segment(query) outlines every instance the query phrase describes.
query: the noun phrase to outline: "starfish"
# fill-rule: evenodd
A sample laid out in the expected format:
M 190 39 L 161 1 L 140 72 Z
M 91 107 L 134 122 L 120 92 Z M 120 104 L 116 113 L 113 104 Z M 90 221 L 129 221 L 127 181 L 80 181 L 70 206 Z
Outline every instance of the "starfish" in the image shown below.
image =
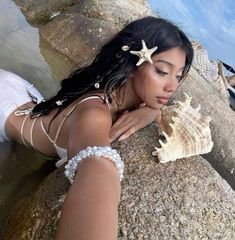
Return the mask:
M 142 49 L 139 51 L 130 51 L 130 53 L 138 56 L 139 58 L 139 60 L 136 65 L 137 66 L 141 65 L 142 63 L 146 61 L 151 63 L 152 65 L 153 63 L 151 57 L 152 54 L 156 51 L 158 47 L 156 46 L 150 49 L 148 49 L 146 45 L 144 40 L 140 40 L 142 41 Z

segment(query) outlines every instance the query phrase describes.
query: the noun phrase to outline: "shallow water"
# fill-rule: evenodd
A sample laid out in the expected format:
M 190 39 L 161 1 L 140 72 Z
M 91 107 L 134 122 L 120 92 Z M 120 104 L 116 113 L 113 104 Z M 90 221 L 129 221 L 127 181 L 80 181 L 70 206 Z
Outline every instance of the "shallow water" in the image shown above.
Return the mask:
M 10 212 L 18 201 L 32 192 L 51 171 L 55 169 L 54 161 L 47 161 L 47 158 L 35 152 L 30 150 L 19 144 L 9 142 L 5 144 L 0 144 L 0 151 L 1 155 L 0 160 L 0 233 L 2 231 L 7 218 Z
M 0 68 L 14 72 L 34 84 L 45 97 L 48 97 L 57 91 L 59 84 L 59 79 L 63 79 L 71 70 L 74 66 L 74 62 L 70 61 L 65 57 L 50 49 L 50 47 L 40 39 L 38 29 L 33 27 L 26 21 L 24 16 L 13 1 L 5 0 L 0 0 L 0 7 Z M 24 197 L 34 190 L 39 183 L 54 169 L 54 163 L 45 157 L 18 144 L 7 142 L 5 143 L 0 143 L 0 236 L 7 217 L 15 204 L 20 198 Z

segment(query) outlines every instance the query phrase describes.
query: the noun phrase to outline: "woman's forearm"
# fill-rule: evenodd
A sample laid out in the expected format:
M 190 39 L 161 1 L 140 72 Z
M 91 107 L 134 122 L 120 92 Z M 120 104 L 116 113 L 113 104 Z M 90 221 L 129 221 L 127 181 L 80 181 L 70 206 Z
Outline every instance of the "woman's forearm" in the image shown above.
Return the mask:
M 73 240 L 73 239 L 86 240 L 112 240 L 117 239 L 118 217 L 118 205 L 120 198 L 120 182 L 117 170 L 112 161 L 102 158 L 88 158 L 83 160 L 79 166 L 77 174 L 71 187 L 70 188 L 65 200 L 62 211 L 61 219 L 56 240 L 68 239 Z

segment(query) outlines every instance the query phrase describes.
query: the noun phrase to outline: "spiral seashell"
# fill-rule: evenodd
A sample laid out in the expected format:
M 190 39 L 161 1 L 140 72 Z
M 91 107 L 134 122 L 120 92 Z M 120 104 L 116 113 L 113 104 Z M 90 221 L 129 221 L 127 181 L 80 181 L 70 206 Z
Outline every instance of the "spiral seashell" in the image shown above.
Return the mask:
M 209 116 L 204 116 L 199 113 L 200 105 L 196 109 L 190 106 L 191 100 L 192 98 L 185 93 L 184 93 L 186 98 L 184 102 L 178 102 L 179 107 L 172 109 L 177 115 L 171 118 L 174 123 L 168 123 L 169 128 L 165 127 L 162 133 L 166 139 L 166 143 L 160 140 L 159 141 L 161 148 L 154 148 L 157 150 L 152 153 L 153 156 L 158 156 L 159 162 L 163 163 L 171 161 L 175 161 L 177 159 L 193 156 L 193 155 L 204 154 L 210 152 L 213 146 L 213 142 L 211 140 L 211 134 L 209 126 L 211 119 Z

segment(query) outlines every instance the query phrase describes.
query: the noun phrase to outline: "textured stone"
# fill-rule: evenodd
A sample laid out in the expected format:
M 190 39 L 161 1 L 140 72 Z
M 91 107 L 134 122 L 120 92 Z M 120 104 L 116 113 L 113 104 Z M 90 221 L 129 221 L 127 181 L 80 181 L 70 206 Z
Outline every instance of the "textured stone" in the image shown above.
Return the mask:
M 121 153 L 125 162 L 125 166 L 124 179 L 122 183 L 122 193 L 119 208 L 119 240 L 130 239 L 217 239 L 230 240 L 235 237 L 235 198 L 234 193 L 226 181 L 222 179 L 216 171 L 201 157 L 197 156 L 165 164 L 160 164 L 151 154 L 157 141 L 157 130 L 154 124 L 140 131 L 132 136 L 128 139 L 119 143 L 114 143 L 114 145 Z M 43 239 L 45 240 L 54 239 L 60 215 L 61 206 L 63 202 L 65 194 L 69 187 L 68 182 L 62 175 L 63 168 L 61 168 L 50 175 L 44 182 L 36 192 L 20 203 L 12 214 L 4 234 L 3 240 L 15 239 L 24 240 L 32 239 L 36 240 Z
M 150 10 L 146 1 L 132 0 L 125 1 L 121 0 L 112 1 L 106 0 L 101 1 L 97 0 L 82 0 L 70 10 L 74 10 L 79 13 L 90 18 L 93 18 L 107 21 L 112 25 L 117 26 L 118 29 L 122 28 L 122 26 L 138 18 L 143 16 L 152 14 L 151 10 Z
M 112 0 L 114 1 L 104 0 L 100 1 L 96 0 L 52 0 L 48 1 L 44 0 L 14 0 L 18 5 L 23 13 L 31 24 L 37 24 L 35 25 L 45 24 L 58 15 L 69 9 L 75 5 L 75 9 L 80 13 L 93 18 L 104 19 L 108 21 L 115 22 L 117 25 L 124 24 L 139 17 L 141 15 L 148 15 L 152 13 L 149 8 L 147 1 L 143 0 L 130 0 L 126 1 L 122 0 Z
M 100 47 L 124 25 L 133 20 L 151 14 L 150 8 L 148 6 L 147 1 L 139 0 L 131 0 L 127 1 L 121 0 L 112 1 L 84 0 L 76 0 L 62 1 L 54 0 L 50 1 L 40 0 L 16 0 L 17 3 L 30 23 L 39 25 L 40 40 L 48 42 L 46 43 L 53 49 L 64 55 L 77 64 L 77 67 L 81 67 L 90 63 Z
M 227 104 L 229 105 L 229 102 L 227 90 L 223 79 L 223 76 L 220 75 L 219 63 L 216 61 L 210 61 L 209 59 L 207 50 L 202 46 L 202 44 L 196 41 L 193 41 L 194 55 L 194 57 L 192 65 L 195 70 L 199 73 L 201 77 L 209 83 L 217 91 L 217 95 Z
M 54 17 L 64 11 L 64 10 L 80 1 L 81 0 L 48 0 L 50 1 L 42 0 L 15 0 L 17 4 L 26 17 L 27 20 L 32 24 L 44 24 L 49 21 Z
M 97 19 L 92 19 L 84 16 L 74 12 L 72 13 L 65 13 L 61 14 L 55 18 L 49 23 L 39 29 L 41 37 L 47 42 L 49 43 L 52 48 L 67 56 L 78 64 L 79 67 L 89 64 L 92 59 L 99 48 L 103 45 L 105 40 L 112 35 L 118 30 L 114 29 L 105 21 Z
M 40 186 L 38 190 L 27 198 L 20 201 L 17 205 L 15 209 L 4 234 L 3 235 L 3 239 L 20 240 L 30 240 L 35 239 L 41 240 L 54 239 L 62 204 L 64 200 L 65 193 L 68 189 L 69 185 L 65 178 L 63 176 L 63 169 L 61 168 L 50 175 Z

